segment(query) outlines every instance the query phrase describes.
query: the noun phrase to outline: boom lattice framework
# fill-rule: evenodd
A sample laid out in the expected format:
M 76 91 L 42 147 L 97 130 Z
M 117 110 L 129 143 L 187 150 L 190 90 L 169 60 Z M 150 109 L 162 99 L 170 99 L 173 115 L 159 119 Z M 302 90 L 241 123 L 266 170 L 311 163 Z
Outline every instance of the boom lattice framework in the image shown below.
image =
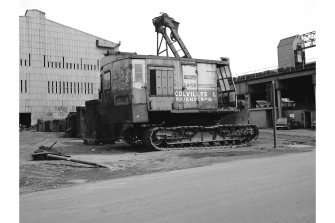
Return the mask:
M 176 49 L 173 43 L 176 42 L 179 44 L 180 48 L 183 52 L 185 58 L 192 58 L 190 54 L 178 33 L 178 31 L 179 23 L 165 13 L 164 13 L 160 16 L 156 17 L 153 19 L 153 23 L 155 27 L 155 31 L 157 32 L 157 55 L 158 57 L 161 53 L 166 52 L 167 57 L 168 55 L 168 45 L 175 57 L 179 58 L 180 56 L 178 52 L 179 50 Z M 163 37 L 165 40 L 165 49 L 161 51 L 160 50 L 162 45 Z M 168 27 L 171 30 L 170 37 L 167 34 L 166 28 Z M 163 35 L 162 36 L 159 42 L 159 34 Z

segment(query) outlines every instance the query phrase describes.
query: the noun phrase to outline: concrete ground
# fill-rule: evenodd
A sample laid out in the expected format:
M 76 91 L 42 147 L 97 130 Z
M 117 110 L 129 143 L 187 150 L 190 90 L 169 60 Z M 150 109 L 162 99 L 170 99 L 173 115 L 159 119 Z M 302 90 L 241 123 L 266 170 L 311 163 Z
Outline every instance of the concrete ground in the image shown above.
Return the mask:
M 289 154 L 251 159 L 236 160 L 232 162 L 222 162 L 212 165 L 195 168 L 123 178 L 94 183 L 85 184 L 53 190 L 49 190 L 26 194 L 20 196 L 20 222 L 24 223 L 55 222 L 109 222 L 229 222 L 255 222 L 259 223 L 278 222 L 287 222 L 304 223 L 315 222 L 315 150 L 310 152 Z

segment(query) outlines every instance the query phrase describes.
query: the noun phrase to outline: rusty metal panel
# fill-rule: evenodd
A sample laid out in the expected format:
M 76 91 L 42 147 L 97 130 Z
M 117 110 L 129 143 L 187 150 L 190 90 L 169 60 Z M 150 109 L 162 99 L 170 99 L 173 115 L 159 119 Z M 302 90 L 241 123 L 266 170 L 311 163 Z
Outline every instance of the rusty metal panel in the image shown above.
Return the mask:
M 170 70 L 168 72 L 168 95 L 171 95 L 172 97 L 173 93 L 173 87 L 174 83 L 173 82 L 174 72 Z
M 174 97 L 151 97 L 149 100 L 149 110 L 152 111 L 168 111 L 172 110 L 172 106 L 174 99 Z
M 210 64 L 199 63 L 197 64 L 198 78 L 198 109 L 216 109 L 218 104 L 217 91 L 216 69 L 216 65 L 214 64 Z
M 140 89 L 133 88 L 132 91 L 132 104 L 135 104 L 146 103 L 146 92 L 144 88 Z
M 133 123 L 139 123 L 148 122 L 148 116 L 147 105 L 145 104 L 133 104 L 132 107 L 132 119 Z
M 169 72 L 166 70 L 162 70 L 162 95 L 165 96 L 168 94 L 168 80 L 166 79 L 168 79 L 167 75 L 168 77 L 167 73 Z
M 162 90 L 162 71 L 160 70 L 156 70 L 156 95 L 162 95 L 163 91 Z
M 102 74 L 102 87 L 103 89 L 101 90 L 107 90 L 111 89 L 111 72 L 109 71 L 105 72 L 107 73 Z
M 215 75 L 216 70 L 216 66 L 212 64 L 205 64 L 199 63 L 197 64 L 198 82 L 198 90 L 206 90 L 210 89 L 211 90 L 215 88 L 215 90 L 217 85 L 216 81 L 216 73 Z
M 112 64 L 108 65 L 103 69 L 110 70 L 111 72 L 111 89 L 114 90 L 123 90 L 130 89 L 131 87 L 131 75 L 132 73 L 130 60 L 128 58 L 127 60 L 123 60 L 115 62 Z

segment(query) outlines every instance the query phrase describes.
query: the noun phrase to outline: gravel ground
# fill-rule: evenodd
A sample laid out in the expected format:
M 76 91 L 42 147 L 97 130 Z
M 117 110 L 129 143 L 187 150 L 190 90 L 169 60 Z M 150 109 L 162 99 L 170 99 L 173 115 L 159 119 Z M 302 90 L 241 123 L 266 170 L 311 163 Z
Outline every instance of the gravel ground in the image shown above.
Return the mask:
M 201 150 L 183 151 L 149 151 L 142 148 L 134 148 L 126 144 L 104 145 L 84 145 L 82 139 L 72 138 L 65 138 L 63 133 L 55 133 L 37 132 L 32 130 L 20 132 L 20 194 L 30 193 L 36 191 L 51 189 L 73 185 L 81 183 L 98 181 L 115 178 L 166 171 L 196 167 L 208 165 L 219 162 L 229 162 L 238 159 L 261 158 L 259 157 L 271 156 L 310 151 L 315 149 L 315 131 L 302 129 L 296 130 L 278 130 L 277 147 L 279 148 L 273 149 L 272 129 L 265 129 L 260 131 L 259 139 L 249 147 L 244 147 L 221 149 L 215 149 L 208 151 Z M 60 151 L 69 155 L 73 158 L 99 163 L 110 166 L 110 168 L 97 168 L 93 166 L 60 160 L 54 160 L 32 161 L 31 154 L 41 145 L 48 146 L 57 141 L 55 148 Z

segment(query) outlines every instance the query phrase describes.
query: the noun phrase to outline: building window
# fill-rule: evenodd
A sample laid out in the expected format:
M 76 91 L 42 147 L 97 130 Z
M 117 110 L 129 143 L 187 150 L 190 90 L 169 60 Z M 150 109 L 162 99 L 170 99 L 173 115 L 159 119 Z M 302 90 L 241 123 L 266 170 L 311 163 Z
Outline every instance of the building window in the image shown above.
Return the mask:
M 66 69 L 68 69 L 68 63 L 66 63 Z
M 59 94 L 61 94 L 61 82 L 59 82 Z
M 91 94 L 93 94 L 93 83 L 91 83 Z
M 90 92 L 90 88 L 89 83 L 87 83 L 88 90 L 87 91 L 89 95 Z
M 59 62 L 59 68 L 61 68 L 61 62 Z
M 94 64 L 94 70 L 98 69 L 97 68 L 96 64 L 95 66 Z
M 65 86 L 65 82 L 63 82 L 63 95 L 65 92 L 65 88 L 66 90 Z
M 58 90 L 57 83 L 57 82 L 55 82 L 55 92 L 57 95 L 57 88 Z
M 48 81 L 48 93 L 50 93 L 50 81 Z
M 67 81 L 66 83 L 67 88 L 66 86 L 67 95 L 69 92 L 69 86 Z
M 77 82 L 77 88 L 78 92 L 77 92 L 79 95 L 80 91 L 79 86 L 79 82 Z
M 81 68 L 80 68 L 82 71 L 82 57 L 81 60 Z
M 142 64 L 135 64 L 135 78 L 134 83 L 143 83 L 143 68 Z
M 44 55 L 44 67 L 46 67 L 46 55 Z
M 51 62 L 51 66 L 53 69 L 53 62 Z
M 20 59 L 20 64 L 22 67 L 22 59 Z
M 69 63 L 70 67 L 71 70 L 72 68 L 72 63 Z
M 97 60 L 97 66 L 99 70 L 99 60 Z
M 84 64 L 84 70 L 86 70 L 86 64 Z
M 55 68 L 57 68 L 57 66 L 58 62 L 55 62 Z
M 29 66 L 31 66 L 31 55 L 29 53 Z
M 91 70 L 93 70 L 93 65 L 91 65 Z
M 20 91 L 22 94 L 23 90 L 23 82 L 24 81 L 20 80 Z
M 83 82 L 81 82 L 81 94 L 83 94 Z
M 49 62 L 48 60 L 47 66 L 49 67 Z
M 77 64 L 77 69 L 79 69 L 79 64 Z
M 54 93 L 53 80 L 51 83 L 51 93 Z
M 24 64 L 26 65 L 24 66 L 28 66 L 26 64 L 26 59 Z
M 84 82 L 85 93 L 86 95 L 86 82 Z
M 25 93 L 27 93 L 27 80 L 25 80 Z

